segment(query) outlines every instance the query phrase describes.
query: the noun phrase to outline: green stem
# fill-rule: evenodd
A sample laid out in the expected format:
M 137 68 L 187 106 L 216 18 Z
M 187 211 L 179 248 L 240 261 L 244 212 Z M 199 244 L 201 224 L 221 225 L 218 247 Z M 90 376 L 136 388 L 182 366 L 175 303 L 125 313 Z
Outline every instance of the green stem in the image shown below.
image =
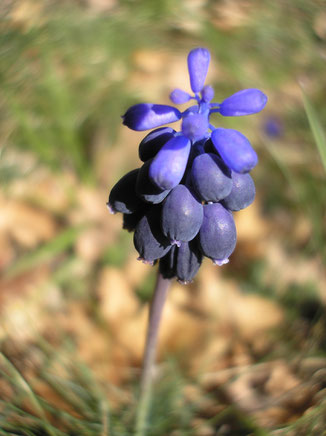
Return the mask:
M 160 322 L 164 305 L 171 281 L 163 278 L 158 271 L 156 285 L 150 307 L 149 318 L 146 341 L 143 362 L 141 381 L 141 388 L 136 420 L 136 427 L 135 436 L 145 436 L 147 429 L 147 420 L 151 401 L 153 378 L 153 372 L 156 355 L 158 334 Z

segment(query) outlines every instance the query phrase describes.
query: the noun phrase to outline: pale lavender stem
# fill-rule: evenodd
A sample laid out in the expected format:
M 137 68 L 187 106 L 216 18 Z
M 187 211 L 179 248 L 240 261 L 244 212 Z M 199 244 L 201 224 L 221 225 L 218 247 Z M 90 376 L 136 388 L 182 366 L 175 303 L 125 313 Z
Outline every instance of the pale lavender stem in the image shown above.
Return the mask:
M 168 279 L 164 279 L 158 271 L 156 286 L 150 307 L 148 327 L 143 361 L 143 365 L 141 379 L 141 389 L 136 422 L 136 436 L 144 436 L 146 433 L 147 419 L 150 405 L 153 377 L 154 364 L 156 356 L 159 327 L 162 313 L 164 305 L 171 281 Z

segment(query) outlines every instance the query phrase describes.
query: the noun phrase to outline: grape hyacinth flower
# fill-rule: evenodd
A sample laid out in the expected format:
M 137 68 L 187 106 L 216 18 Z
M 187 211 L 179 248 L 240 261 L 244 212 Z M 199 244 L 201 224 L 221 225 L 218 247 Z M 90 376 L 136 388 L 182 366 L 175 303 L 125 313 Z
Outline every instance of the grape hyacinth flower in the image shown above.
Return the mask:
M 213 126 L 210 119 L 213 112 L 225 117 L 250 115 L 261 111 L 266 106 L 267 96 L 261 91 L 254 88 L 241 90 L 218 103 L 212 102 L 214 95 L 214 89 L 205 83 L 210 60 L 210 52 L 204 48 L 195 48 L 188 54 L 188 68 L 192 93 L 179 89 L 172 90 L 170 100 L 175 104 L 183 104 L 191 101 L 196 102 L 183 112 L 172 106 L 147 103 L 137 104 L 128 109 L 122 118 L 123 124 L 132 129 L 138 131 L 153 129 L 139 144 L 139 157 L 144 163 L 142 167 L 127 174 L 113 188 L 109 198 L 108 207 L 113 212 L 123 212 L 125 222 L 133 221 L 133 226 L 125 225 L 136 232 L 135 245 L 140 255 L 139 259 L 151 264 L 158 262 L 173 248 L 173 258 L 178 260 L 178 251 L 182 245 L 191 241 L 202 256 L 210 258 L 217 265 L 224 265 L 235 248 L 236 234 L 232 213 L 250 205 L 254 199 L 255 189 L 253 181 L 249 174 L 258 162 L 257 154 L 246 137 L 240 132 L 234 129 Z M 162 270 L 163 277 L 175 277 L 184 284 L 193 279 L 193 274 L 178 276 L 176 264 L 168 272 L 166 265 Z M 181 120 L 181 127 L 179 131 L 163 125 Z M 157 222 L 150 224 L 145 218 L 150 215 L 156 216 Z M 146 244 L 152 248 L 154 233 L 156 237 L 156 250 L 146 249 Z M 149 227 L 149 232 L 142 231 L 145 221 Z M 139 244 L 139 234 L 143 235 L 142 244 Z M 132 218 L 128 218 L 127 214 L 132 214 Z M 211 203 L 220 205 L 212 207 Z
M 249 173 L 258 162 L 257 154 L 246 137 L 235 129 L 216 127 L 210 122 L 211 115 L 216 113 L 223 117 L 251 115 L 260 112 L 267 103 L 267 96 L 257 88 L 244 89 L 226 98 L 220 103 L 213 102 L 214 90 L 210 85 L 205 85 L 210 59 L 210 52 L 204 48 L 194 48 L 188 55 L 188 69 L 192 94 L 177 88 L 171 92 L 170 99 L 174 104 L 195 103 L 182 112 L 173 106 L 148 103 L 141 103 L 130 107 L 122 117 L 124 125 L 135 131 L 151 130 L 139 144 L 139 157 L 143 163 L 141 167 L 128 173 L 118 181 L 111 191 L 107 205 L 111 213 L 123 212 L 123 228 L 134 232 L 134 245 L 139 254 L 139 260 L 151 265 L 159 263 L 158 278 L 150 308 L 149 321 L 143 364 L 141 387 L 135 435 L 142 436 L 146 433 L 146 422 L 150 401 L 153 368 L 159 323 L 171 278 L 176 277 L 178 281 L 185 284 L 191 282 L 200 268 L 203 258 L 208 257 L 218 266 L 226 264 L 236 245 L 236 228 L 232 213 L 247 207 L 253 202 L 255 195 L 255 185 Z M 181 121 L 179 130 L 164 125 Z

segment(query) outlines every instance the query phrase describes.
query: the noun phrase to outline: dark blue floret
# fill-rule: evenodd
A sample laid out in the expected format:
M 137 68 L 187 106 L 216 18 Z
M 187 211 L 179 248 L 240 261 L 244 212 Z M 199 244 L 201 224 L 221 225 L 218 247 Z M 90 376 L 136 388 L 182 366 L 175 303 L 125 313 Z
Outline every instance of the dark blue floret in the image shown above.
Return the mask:
M 213 102 L 215 90 L 209 85 L 205 85 L 210 59 L 210 52 L 204 48 L 196 48 L 190 51 L 187 59 L 191 92 L 176 88 L 169 94 L 173 104 L 183 104 L 191 101 L 197 102 L 181 112 L 173 106 L 143 103 L 130 107 L 123 116 L 123 124 L 136 131 L 154 129 L 146 135 L 139 145 L 139 157 L 145 163 L 141 168 L 128 173 L 114 186 L 110 194 L 108 205 L 112 212 L 123 212 L 123 228 L 134 232 L 134 243 L 142 261 L 152 264 L 158 259 L 160 272 L 166 278 L 176 277 L 180 282 L 187 283 L 191 281 L 200 267 L 204 255 L 218 265 L 226 263 L 236 244 L 236 228 L 231 211 L 237 211 L 250 205 L 255 198 L 255 185 L 249 173 L 258 162 L 258 157 L 247 138 L 238 130 L 216 127 L 211 124 L 211 115 L 215 113 L 219 116 L 240 116 L 253 114 L 261 111 L 267 103 L 267 96 L 257 88 L 244 89 L 226 98 L 220 103 Z M 167 127 L 159 127 L 181 119 L 180 131 Z
M 155 260 L 162 257 L 170 250 L 171 246 L 170 242 L 163 234 L 160 227 L 160 216 L 161 212 L 160 207 L 153 207 L 140 219 L 135 229 L 134 238 L 134 245 L 139 254 L 139 259 L 146 263 L 153 264 Z
M 222 265 L 229 262 L 229 257 L 232 253 L 235 247 L 237 237 L 235 224 L 231 213 L 227 210 L 219 203 L 212 204 L 208 204 L 204 206 L 204 219 L 198 236 L 199 240 L 199 244 L 203 254 L 212 259 L 215 264 Z
M 158 204 L 162 202 L 166 197 L 169 194 L 170 190 L 163 190 L 154 185 L 149 176 L 149 172 L 150 166 L 152 162 L 152 158 L 151 160 L 146 161 L 140 169 L 136 181 L 136 193 L 143 201 L 154 204 Z
M 174 244 L 180 245 L 181 242 L 192 240 L 197 234 L 201 226 L 203 219 L 203 206 L 188 188 L 184 185 L 178 185 L 171 191 L 163 203 L 161 219 L 162 230 L 165 236 Z
M 156 129 L 151 132 L 143 139 L 139 145 L 139 158 L 144 162 L 149 159 L 153 158 L 166 142 L 174 136 L 175 130 L 169 127 L 162 127 L 157 129 Z
M 141 218 L 145 215 L 145 213 L 149 210 L 147 205 L 144 203 L 142 208 L 130 214 L 123 214 L 123 223 L 122 228 L 130 232 L 134 231 Z
M 180 283 L 185 284 L 192 282 L 200 267 L 202 262 L 203 256 L 199 249 L 195 240 L 188 242 L 184 242 L 178 247 L 174 245 L 171 249 L 159 262 L 159 270 L 163 277 L 168 279 L 176 277 Z
M 255 195 L 255 187 L 254 182 L 250 175 L 251 174 L 241 174 L 233 172 L 232 175 L 232 179 L 233 183 L 231 192 L 227 197 L 223 199 L 222 204 L 228 209 L 232 211 L 238 211 L 247 207 L 254 201 Z
M 205 153 L 196 157 L 193 162 L 191 172 L 191 178 L 192 184 L 198 195 L 201 200 L 207 202 L 218 202 L 230 194 L 233 184 L 230 170 L 217 155 L 209 153 Z
M 141 207 L 141 200 L 137 196 L 135 192 L 136 181 L 138 175 L 139 169 L 134 169 L 136 170 L 131 171 L 124 176 L 115 184 L 110 193 L 109 198 L 107 205 L 111 213 L 115 213 L 118 212 L 126 214 L 130 214 L 134 212 Z
M 166 255 L 162 257 L 159 261 L 159 270 L 163 277 L 163 278 L 170 279 L 176 277 L 176 273 L 175 269 L 176 263 L 176 258 L 177 246 L 173 245 Z
M 197 245 L 197 241 L 193 240 L 189 242 L 183 242 L 180 247 L 176 251 L 175 270 L 175 274 L 179 282 L 183 284 L 187 284 L 191 282 L 197 273 L 201 265 L 203 256 L 199 250 Z

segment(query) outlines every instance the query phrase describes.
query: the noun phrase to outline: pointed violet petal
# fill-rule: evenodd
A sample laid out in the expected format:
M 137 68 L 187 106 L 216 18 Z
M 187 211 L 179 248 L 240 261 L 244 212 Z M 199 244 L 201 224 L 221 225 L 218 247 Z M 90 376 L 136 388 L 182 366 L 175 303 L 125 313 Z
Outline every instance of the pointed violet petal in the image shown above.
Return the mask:
M 203 89 L 207 73 L 210 60 L 210 54 L 208 50 L 204 48 L 197 48 L 190 51 L 187 61 L 188 61 L 188 68 L 190 79 L 191 88 L 195 93 L 199 92 Z
M 167 189 L 172 189 L 179 184 L 184 174 L 188 159 L 190 150 L 190 141 L 184 136 L 178 136 L 169 140 L 161 149 L 151 163 L 149 171 L 149 175 L 152 181 L 160 188 L 164 190 Z
M 227 166 L 234 171 L 240 173 L 247 173 L 257 164 L 258 160 L 257 154 L 246 137 L 241 133 L 234 129 L 218 128 L 212 132 L 211 139 L 216 149 Z
M 181 118 L 181 114 L 179 110 L 171 106 L 167 105 L 160 105 L 144 103 L 140 103 L 142 104 L 137 104 L 129 108 L 123 116 L 123 124 L 132 129 L 138 131 L 146 130 L 154 128 L 169 123 L 177 121 Z
M 180 89 L 175 89 L 171 92 L 170 97 L 170 99 L 173 103 L 178 104 L 182 104 L 188 102 L 191 98 L 191 96 L 186 92 Z
M 253 114 L 261 111 L 265 106 L 267 102 L 267 96 L 261 91 L 257 89 L 246 89 L 238 92 L 232 95 L 226 99 L 221 103 L 219 112 L 224 116 L 240 116 Z

